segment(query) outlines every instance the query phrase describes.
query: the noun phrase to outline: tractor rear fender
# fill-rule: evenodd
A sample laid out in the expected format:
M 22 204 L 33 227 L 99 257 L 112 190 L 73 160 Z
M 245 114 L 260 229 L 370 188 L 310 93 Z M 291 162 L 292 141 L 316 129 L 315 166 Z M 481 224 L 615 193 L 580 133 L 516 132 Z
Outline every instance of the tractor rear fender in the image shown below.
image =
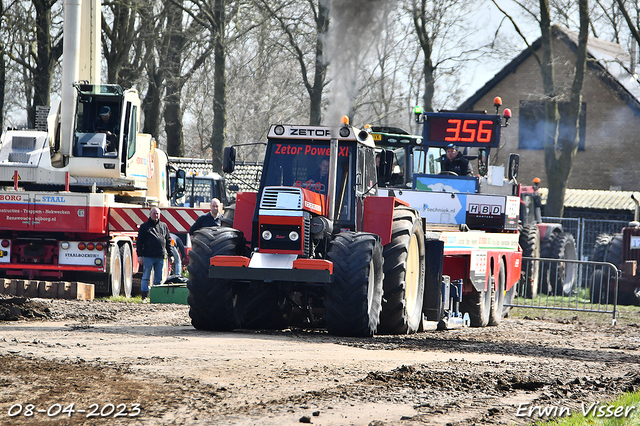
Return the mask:
M 257 193 L 253 192 L 241 192 L 237 194 L 235 213 L 233 224 L 233 228 L 242 231 L 245 236 L 252 236 L 252 222 L 255 210 L 257 197 Z
M 543 241 L 551 236 L 555 232 L 562 232 L 562 225 L 557 223 L 538 223 L 537 226 L 539 230 L 540 236 L 540 240 Z
M 389 197 L 369 196 L 364 201 L 364 208 L 363 231 L 380 235 L 382 247 L 386 245 L 391 241 L 391 237 L 393 221 L 393 213 L 396 206 L 401 205 L 409 206 L 410 205 L 406 202 L 394 197 Z

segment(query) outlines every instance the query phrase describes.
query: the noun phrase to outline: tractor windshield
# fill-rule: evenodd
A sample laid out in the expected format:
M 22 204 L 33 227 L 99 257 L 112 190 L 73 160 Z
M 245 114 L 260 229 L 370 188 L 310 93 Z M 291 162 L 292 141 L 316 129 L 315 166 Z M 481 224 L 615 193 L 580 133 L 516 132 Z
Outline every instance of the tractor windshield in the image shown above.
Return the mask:
M 265 157 L 264 186 L 289 186 L 300 187 L 326 195 L 328 190 L 329 154 L 330 149 L 328 141 L 296 141 L 271 139 Z M 345 218 L 350 216 L 351 193 L 353 173 L 351 173 L 350 154 L 355 149 L 340 142 L 338 152 L 337 183 L 338 187 L 337 192 L 339 199 L 343 200 L 340 218 Z
M 266 175 L 265 186 L 291 186 L 302 187 L 316 192 L 327 193 L 329 167 L 329 142 L 315 142 L 311 145 L 307 142 L 296 143 L 291 141 L 280 143 L 275 141 L 270 144 L 268 151 L 269 160 L 266 164 Z M 342 172 L 349 167 L 348 147 L 341 147 L 338 159 L 338 171 L 337 182 L 341 181 Z

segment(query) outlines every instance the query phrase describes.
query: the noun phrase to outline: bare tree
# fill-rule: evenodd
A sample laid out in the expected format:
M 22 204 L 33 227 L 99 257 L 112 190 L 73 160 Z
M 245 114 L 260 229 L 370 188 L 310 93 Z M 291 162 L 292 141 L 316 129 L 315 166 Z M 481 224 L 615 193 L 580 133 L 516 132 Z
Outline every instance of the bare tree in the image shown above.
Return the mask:
M 329 29 L 330 9 L 328 0 L 307 0 L 302 2 L 293 0 L 278 1 L 256 0 L 259 6 L 268 12 L 271 17 L 276 21 L 286 40 L 280 43 L 282 48 L 289 52 L 298 64 L 301 77 L 310 100 L 309 107 L 309 124 L 318 126 L 322 121 L 322 97 L 324 88 L 326 84 L 328 62 L 325 53 L 325 41 Z M 301 2 L 306 6 L 301 7 Z
M 417 39 L 423 55 L 422 74 L 424 80 L 423 109 L 428 112 L 435 110 L 433 104 L 436 93 L 436 83 L 438 79 L 447 76 L 454 76 L 458 82 L 461 68 L 482 53 L 481 44 L 477 42 L 479 30 L 482 26 L 482 22 L 478 21 L 475 8 L 479 3 L 461 0 L 411 0 L 408 6 L 411 13 Z
M 54 69 L 62 53 L 62 41 L 61 28 L 54 26 L 52 22 L 52 10 L 56 4 L 56 0 L 32 0 L 32 10 L 22 8 L 22 4 L 16 3 L 12 9 L 13 13 L 11 18 L 14 25 L 14 31 L 19 31 L 25 38 L 10 50 L 6 50 L 7 55 L 12 61 L 20 66 L 23 80 L 23 87 L 27 108 L 27 115 L 30 127 L 34 125 L 35 121 L 36 106 L 48 106 L 50 102 L 50 94 Z M 29 38 L 31 34 L 28 26 L 32 24 L 35 29 L 35 40 L 32 47 Z

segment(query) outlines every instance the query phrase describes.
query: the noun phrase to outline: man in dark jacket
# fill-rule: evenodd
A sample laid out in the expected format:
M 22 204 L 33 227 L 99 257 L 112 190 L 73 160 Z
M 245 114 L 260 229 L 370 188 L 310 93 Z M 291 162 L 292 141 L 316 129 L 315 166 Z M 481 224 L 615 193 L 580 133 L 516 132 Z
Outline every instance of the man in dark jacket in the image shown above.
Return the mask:
M 161 213 L 159 207 L 153 207 L 150 212 L 149 219 L 139 227 L 138 235 L 136 245 L 138 262 L 143 264 L 143 273 L 141 284 L 142 300 L 146 301 L 149 289 L 151 271 L 154 270 L 154 285 L 159 285 L 162 281 L 165 253 L 169 259 L 169 263 L 172 263 L 172 254 L 170 233 L 166 224 L 160 221 L 160 217 Z
M 471 164 L 467 158 L 460 152 L 458 150 L 457 146 L 453 144 L 449 144 L 446 148 L 446 153 L 441 157 L 442 171 L 448 171 L 453 172 L 460 176 L 473 176 L 473 169 Z
M 197 230 L 206 227 L 212 227 L 221 225 L 222 212 L 222 207 L 221 203 L 217 198 L 213 198 L 210 203 L 210 212 L 203 215 L 199 216 L 189 230 L 189 234 L 193 236 Z

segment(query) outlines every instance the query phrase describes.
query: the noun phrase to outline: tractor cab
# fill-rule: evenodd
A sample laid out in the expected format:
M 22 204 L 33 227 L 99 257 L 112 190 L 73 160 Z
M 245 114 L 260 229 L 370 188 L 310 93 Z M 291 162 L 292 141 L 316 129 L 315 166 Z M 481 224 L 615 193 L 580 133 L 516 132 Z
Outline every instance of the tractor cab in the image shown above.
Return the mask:
M 311 257 L 324 256 L 317 249 L 321 243 L 327 243 L 334 234 L 344 231 L 359 231 L 363 229 L 362 216 L 365 198 L 370 195 L 377 195 L 378 173 L 376 167 L 376 153 L 372 137 L 368 131 L 359 130 L 345 123 L 339 128 L 310 126 L 272 125 L 269 131 L 262 175 L 253 218 L 252 234 L 253 248 L 258 248 L 261 253 L 288 253 Z M 232 148 L 227 148 L 225 171 L 229 173 L 228 160 L 233 157 Z M 383 164 L 387 165 L 391 155 L 384 154 Z

